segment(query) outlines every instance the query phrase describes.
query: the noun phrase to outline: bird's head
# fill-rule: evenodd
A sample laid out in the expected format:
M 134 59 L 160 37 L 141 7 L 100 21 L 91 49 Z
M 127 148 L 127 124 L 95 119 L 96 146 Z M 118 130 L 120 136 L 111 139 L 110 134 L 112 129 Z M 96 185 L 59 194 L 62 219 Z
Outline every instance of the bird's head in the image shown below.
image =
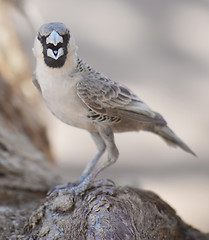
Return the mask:
M 59 68 L 63 67 L 69 57 L 74 54 L 77 47 L 76 46 L 70 34 L 70 32 L 68 28 L 62 23 L 58 22 L 53 22 L 51 23 L 45 24 L 41 26 L 35 39 L 33 51 L 36 58 L 43 61 L 48 67 L 53 68 Z

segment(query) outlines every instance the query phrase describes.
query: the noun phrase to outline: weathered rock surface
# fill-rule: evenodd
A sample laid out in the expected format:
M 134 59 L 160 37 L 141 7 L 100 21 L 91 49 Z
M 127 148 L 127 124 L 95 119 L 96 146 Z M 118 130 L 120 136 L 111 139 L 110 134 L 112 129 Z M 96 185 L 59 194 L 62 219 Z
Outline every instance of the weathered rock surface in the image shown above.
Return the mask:
M 110 186 L 98 186 L 89 190 L 82 195 L 76 197 L 66 192 L 52 197 L 48 197 L 44 203 L 39 208 L 33 212 L 28 224 L 26 233 L 27 239 L 53 239 L 84 240 L 103 239 L 107 240 L 114 239 L 130 239 L 145 240 L 149 239 L 170 240 L 195 240 L 193 239 L 204 240 L 209 239 L 209 236 L 202 234 L 197 230 L 186 224 L 176 214 L 172 208 L 155 194 L 151 192 L 128 187 L 119 187 L 108 185 Z

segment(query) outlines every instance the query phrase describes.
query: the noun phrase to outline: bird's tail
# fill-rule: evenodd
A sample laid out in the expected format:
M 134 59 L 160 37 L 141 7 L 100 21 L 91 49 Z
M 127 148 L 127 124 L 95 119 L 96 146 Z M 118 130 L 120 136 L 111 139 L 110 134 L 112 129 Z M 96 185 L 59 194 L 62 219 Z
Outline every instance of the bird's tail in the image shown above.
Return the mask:
M 184 150 L 185 151 L 192 154 L 192 155 L 196 156 L 196 155 L 182 140 L 177 136 L 175 134 L 168 126 L 155 126 L 154 131 L 157 134 L 163 138 L 163 140 L 165 140 L 167 144 L 175 147 L 177 146 Z

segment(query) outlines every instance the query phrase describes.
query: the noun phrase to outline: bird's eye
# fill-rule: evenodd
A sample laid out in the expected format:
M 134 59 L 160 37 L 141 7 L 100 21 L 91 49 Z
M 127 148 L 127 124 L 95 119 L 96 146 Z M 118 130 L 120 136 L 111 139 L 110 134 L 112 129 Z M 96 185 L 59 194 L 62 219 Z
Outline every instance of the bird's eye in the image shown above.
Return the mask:
M 40 42 L 42 38 L 42 37 L 39 31 L 37 37 L 37 38 Z

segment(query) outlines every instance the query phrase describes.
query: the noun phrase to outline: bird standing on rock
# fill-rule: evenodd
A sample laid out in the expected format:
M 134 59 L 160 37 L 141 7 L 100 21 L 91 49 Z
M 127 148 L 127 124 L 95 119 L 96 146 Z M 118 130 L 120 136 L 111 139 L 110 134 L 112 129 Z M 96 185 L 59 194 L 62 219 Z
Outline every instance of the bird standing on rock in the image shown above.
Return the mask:
M 138 131 L 141 130 L 152 132 L 160 136 L 170 145 L 177 146 L 189 153 L 195 155 L 189 147 L 168 127 L 166 122 L 160 114 L 151 110 L 143 101 L 127 88 L 113 81 L 95 70 L 81 59 L 76 53 L 77 47 L 73 38 L 68 28 L 63 23 L 53 22 L 41 26 L 35 39 L 33 51 L 37 61 L 36 70 L 33 78 L 33 82 L 40 91 L 47 106 L 56 117 L 65 123 L 89 131 L 98 148 L 98 152 L 86 167 L 81 176 L 74 184 L 73 190 L 77 193 L 85 190 L 93 184 L 94 180 L 101 171 L 115 162 L 118 158 L 119 153 L 114 140 L 114 132 Z M 107 148 L 108 155 L 108 159 L 102 164 L 96 167 L 97 162 Z

